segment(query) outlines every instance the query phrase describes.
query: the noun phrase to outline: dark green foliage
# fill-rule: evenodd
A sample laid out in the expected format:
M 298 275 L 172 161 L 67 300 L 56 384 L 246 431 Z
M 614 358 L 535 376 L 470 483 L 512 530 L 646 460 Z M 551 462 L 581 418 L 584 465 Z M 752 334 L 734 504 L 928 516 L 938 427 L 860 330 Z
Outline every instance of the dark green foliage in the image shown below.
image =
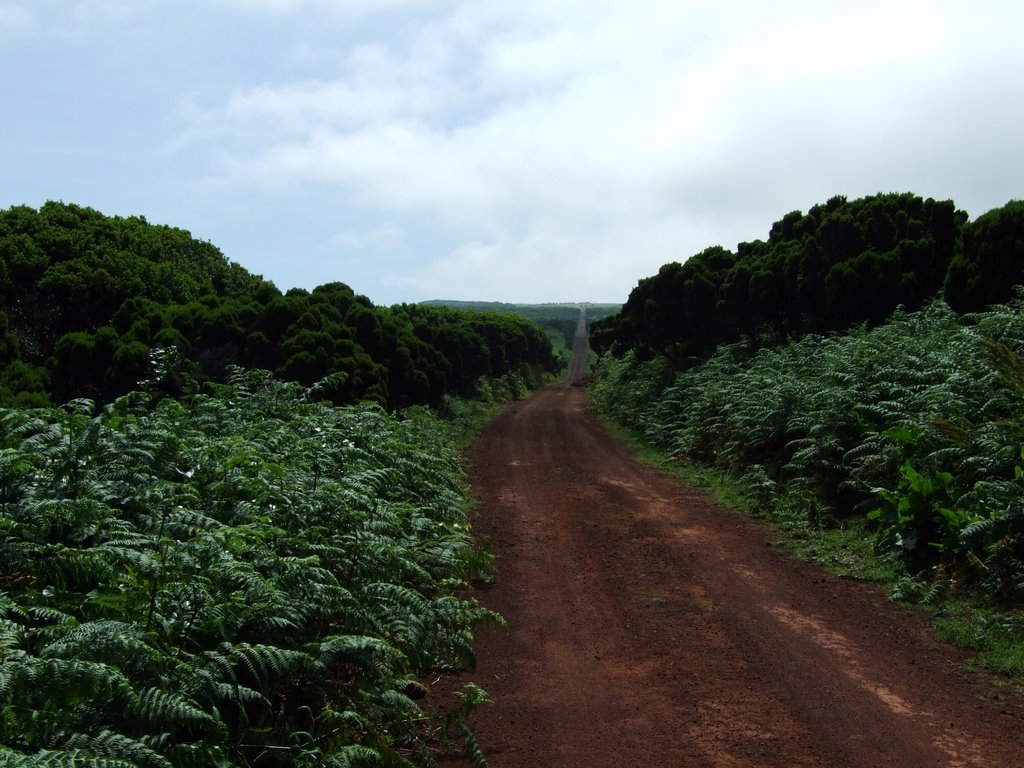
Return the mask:
M 855 513 L 869 513 L 877 528 L 879 545 L 912 572 L 952 569 L 1006 600 L 1024 597 L 1024 535 L 1020 534 L 1022 471 L 1015 470 L 1024 436 L 1019 414 L 1024 383 L 1024 334 L 1019 303 L 1006 304 L 1024 280 L 1024 203 L 1012 202 L 969 223 L 953 204 L 906 194 L 874 196 L 851 202 L 839 196 L 804 213 L 795 210 L 773 225 L 767 242 L 740 243 L 735 254 L 716 246 L 640 282 L 620 314 L 595 324 L 591 345 L 607 353 L 594 394 L 600 408 L 681 457 L 718 466 L 748 479 L 763 507 L 799 507 L 814 525 Z M 933 303 L 942 289 L 955 311 L 979 313 L 958 318 L 945 303 Z
M 1005 206 L 988 212 L 964 228 L 962 250 L 952 261 L 945 283 L 945 296 L 950 305 L 961 312 L 981 311 L 991 305 L 1008 301 L 1013 297 L 1013 288 L 1024 283 L 1024 201 L 1012 201 Z
M 532 384 L 556 367 L 548 338 L 533 323 L 501 313 L 456 312 L 418 317 L 416 329 L 409 308 L 381 309 L 343 283 L 329 283 L 308 291 L 293 289 L 282 295 L 273 285 L 227 261 L 213 245 L 194 240 L 186 231 L 148 224 L 143 218 L 107 217 L 91 209 L 49 202 L 37 211 L 23 206 L 0 212 L 0 365 L 0 403 L 41 404 L 85 397 L 108 403 L 129 391 L 147 374 L 145 362 L 150 349 L 174 346 L 189 365 L 189 375 L 199 382 L 222 381 L 233 366 L 264 369 L 307 386 L 328 378 L 333 384 L 318 391 L 337 405 L 371 399 L 392 410 L 416 404 L 438 405 L 448 392 L 471 392 L 482 377 L 522 376 Z M 426 327 L 435 320 L 441 328 Z
M 9 330 L 6 313 L 0 312 L 0 406 L 22 405 L 30 407 L 44 405 L 48 402 L 49 379 L 44 369 L 27 363 L 20 359 L 20 345 L 17 336 Z
M 894 489 L 878 488 L 881 506 L 868 514 L 868 518 L 878 522 L 878 536 L 882 546 L 896 553 L 910 573 L 917 573 L 934 564 L 941 550 L 951 551 L 957 546 L 960 534 L 967 525 L 979 521 L 976 517 L 956 508 L 953 494 L 954 480 L 952 473 L 939 471 L 932 477 L 926 477 L 914 469 L 911 461 L 907 460 L 900 466 L 900 477 Z
M 765 513 L 791 514 L 798 508 L 814 526 L 865 513 L 875 522 L 879 547 L 913 573 L 939 572 L 981 586 L 1004 601 L 1024 598 L 1024 472 L 1021 468 L 1024 427 L 1020 414 L 1024 396 L 1024 315 L 1018 302 L 961 319 L 940 301 L 914 313 L 897 313 L 889 323 L 828 338 L 810 334 L 783 346 L 759 347 L 749 341 L 721 346 L 703 362 L 682 367 L 663 356 L 644 362 L 631 352 L 620 359 L 604 357 L 592 395 L 595 406 L 680 458 L 717 467 L 749 480 Z
M 716 246 L 693 256 L 683 263 L 666 264 L 655 276 L 639 281 L 619 316 L 596 323 L 592 343 L 598 351 L 613 349 L 619 354 L 630 348 L 645 358 L 657 353 L 679 358 L 708 355 L 718 344 L 735 342 L 743 336 L 769 342 L 794 335 L 841 331 L 861 322 L 882 323 L 899 305 L 911 311 L 924 305 L 939 293 L 958 247 L 966 216 L 949 201 L 924 200 L 911 194 L 882 194 L 853 201 L 838 196 L 803 213 L 794 211 L 772 226 L 768 240 L 740 244 L 735 253 Z
M 5 298 L 7 306 L 14 308 L 13 324 L 16 328 L 29 327 L 37 334 L 54 339 L 72 330 L 91 331 L 108 320 L 129 297 L 145 297 L 161 303 L 184 303 L 210 294 L 234 296 L 251 294 L 263 287 L 263 281 L 233 267 L 214 246 L 193 239 L 187 231 L 149 224 L 143 217 L 107 217 L 94 210 L 68 204 L 48 202 L 37 211 L 23 206 L 0 213 L 0 248 L 12 283 Z M 48 318 L 39 316 L 43 308 Z
M 412 765 L 427 765 L 440 733 L 464 729 L 468 706 L 444 715 L 423 711 L 405 694 L 415 677 L 472 662 L 472 625 L 497 618 L 474 603 L 453 596 L 488 559 L 472 547 L 465 513 L 468 503 L 455 449 L 443 424 L 420 409 L 391 417 L 375 405 L 339 408 L 317 401 L 316 390 L 274 381 L 267 372 L 230 371 L 228 383 L 185 401 L 134 393 L 102 408 L 80 399 L 61 409 L 0 410 L 0 696 L 0 763 L 29 765 L 232 766 Z
M 0 277 L 0 307 L 7 316 L 7 330 L 18 340 L 17 357 L 26 365 L 51 370 L 51 395 L 59 402 L 77 395 L 109 400 L 133 388 L 143 367 L 140 345 L 150 348 L 160 333 L 171 325 L 161 307 L 184 305 L 209 296 L 221 302 L 266 295 L 270 285 L 227 261 L 213 245 L 193 239 L 187 231 L 150 224 L 140 217 L 107 217 L 89 208 L 51 202 L 36 210 L 23 206 L 0 212 Z
M 719 291 L 724 289 L 726 277 L 736 262 L 735 255 L 721 247 L 712 247 L 682 263 L 665 264 L 655 276 L 642 280 L 630 295 L 620 314 L 595 323 L 591 343 L 599 351 L 613 346 L 618 352 L 631 348 L 644 357 L 661 352 L 674 355 L 699 354 L 710 349 L 728 334 L 715 310 Z
M 542 383 L 544 376 L 555 372 L 558 362 L 553 354 L 550 339 L 536 323 L 517 314 L 484 310 L 455 309 L 450 307 L 426 305 L 400 305 L 391 311 L 409 323 L 416 337 L 440 353 L 447 387 L 452 393 L 467 394 L 473 392 L 482 378 L 500 378 L 509 374 L 517 374 L 523 377 L 529 387 Z

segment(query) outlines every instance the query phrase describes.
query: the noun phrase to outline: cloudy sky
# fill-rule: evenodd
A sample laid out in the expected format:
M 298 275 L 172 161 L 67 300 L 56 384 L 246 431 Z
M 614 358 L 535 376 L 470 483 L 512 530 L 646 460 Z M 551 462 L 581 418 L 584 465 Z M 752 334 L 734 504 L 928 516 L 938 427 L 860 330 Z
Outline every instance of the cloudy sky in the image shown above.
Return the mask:
M 1024 5 L 1018 2 L 727 0 L 0 0 L 0 65 L 6 74 L 0 104 L 0 208 L 58 200 L 183 228 L 284 289 L 341 280 L 379 304 L 440 298 L 516 301 L 623 301 L 639 279 L 708 247 L 765 238 L 773 221 L 832 197 L 906 191 L 955 202 L 972 217 L 1024 195 Z

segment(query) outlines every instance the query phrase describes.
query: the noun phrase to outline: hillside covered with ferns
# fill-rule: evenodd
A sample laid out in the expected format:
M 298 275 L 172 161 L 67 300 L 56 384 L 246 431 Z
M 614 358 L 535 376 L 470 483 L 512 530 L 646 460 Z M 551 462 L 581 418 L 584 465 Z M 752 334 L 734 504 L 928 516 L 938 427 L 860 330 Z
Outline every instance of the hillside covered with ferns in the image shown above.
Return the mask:
M 740 244 L 735 252 L 713 247 L 638 283 L 620 315 L 596 323 L 592 341 L 604 352 L 592 394 L 596 407 L 678 461 L 721 470 L 739 481 L 754 509 L 785 523 L 820 531 L 853 525 L 865 526 L 878 552 L 904 574 L 903 595 L 977 589 L 1005 607 L 1024 602 L 1024 370 L 1024 202 L 1010 202 L 971 221 L 952 204 L 901 193 L 849 201 L 837 197 L 804 213 L 794 211 L 772 226 L 768 240 Z

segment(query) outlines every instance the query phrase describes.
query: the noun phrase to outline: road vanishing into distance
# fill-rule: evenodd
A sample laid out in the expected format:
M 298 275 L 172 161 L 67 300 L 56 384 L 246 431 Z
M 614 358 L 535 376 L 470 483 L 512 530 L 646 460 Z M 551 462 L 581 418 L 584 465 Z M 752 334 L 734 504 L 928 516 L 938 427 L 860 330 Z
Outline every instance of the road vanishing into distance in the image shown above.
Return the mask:
M 588 337 L 586 307 L 580 309 L 580 315 L 573 343 L 573 357 L 570 368 L 569 380 L 571 384 L 580 385 L 584 382 L 587 370 L 588 344 Z
M 567 384 L 549 388 L 513 406 L 489 426 L 469 452 L 471 481 L 479 504 L 474 530 L 491 541 L 498 574 L 476 597 L 508 619 L 509 632 L 487 628 L 478 633 L 476 672 L 437 687 L 475 680 L 495 699 L 473 715 L 472 723 L 492 768 L 745 768 L 812 766 L 951 768 L 1024 766 L 1022 704 L 1011 688 L 963 666 L 968 656 L 934 640 L 920 614 L 893 605 L 877 586 L 841 579 L 787 558 L 762 525 L 723 508 L 637 460 L 588 409 L 587 390 Z

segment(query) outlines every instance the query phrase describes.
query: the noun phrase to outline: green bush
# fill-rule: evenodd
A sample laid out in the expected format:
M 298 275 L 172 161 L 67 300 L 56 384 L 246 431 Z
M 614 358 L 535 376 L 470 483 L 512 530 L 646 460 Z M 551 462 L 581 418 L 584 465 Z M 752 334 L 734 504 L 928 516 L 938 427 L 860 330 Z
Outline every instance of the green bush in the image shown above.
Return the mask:
M 940 301 L 915 313 L 898 312 L 887 324 L 831 337 L 808 335 L 783 345 L 759 348 L 747 341 L 719 347 L 708 359 L 684 368 L 660 356 L 643 362 L 629 352 L 621 358 L 603 357 L 592 397 L 596 407 L 676 457 L 720 468 L 738 477 L 756 477 L 759 494 L 787 509 L 806 507 L 816 523 L 869 513 L 878 534 L 878 546 L 916 573 L 938 569 L 982 586 L 1004 601 L 1024 598 L 1024 527 L 1019 510 L 1024 506 L 1021 447 L 1024 442 L 1024 360 L 1024 315 L 1019 302 L 960 318 Z
M 466 516 L 467 495 L 455 444 L 445 425 L 422 408 L 394 416 L 373 405 L 338 408 L 317 399 L 316 391 L 272 380 L 268 373 L 233 371 L 228 383 L 183 401 L 135 392 L 99 409 L 92 401 L 77 400 L 62 408 L 0 410 L 0 691 L 0 761 L 9 764 L 176 766 L 430 765 L 434 747 L 447 740 L 474 745 L 465 725 L 467 705 L 450 714 L 423 711 L 414 699 L 420 676 L 471 664 L 473 625 L 498 618 L 475 603 L 455 596 L 490 560 L 473 547 Z M 470 690 L 467 702 L 484 700 Z

